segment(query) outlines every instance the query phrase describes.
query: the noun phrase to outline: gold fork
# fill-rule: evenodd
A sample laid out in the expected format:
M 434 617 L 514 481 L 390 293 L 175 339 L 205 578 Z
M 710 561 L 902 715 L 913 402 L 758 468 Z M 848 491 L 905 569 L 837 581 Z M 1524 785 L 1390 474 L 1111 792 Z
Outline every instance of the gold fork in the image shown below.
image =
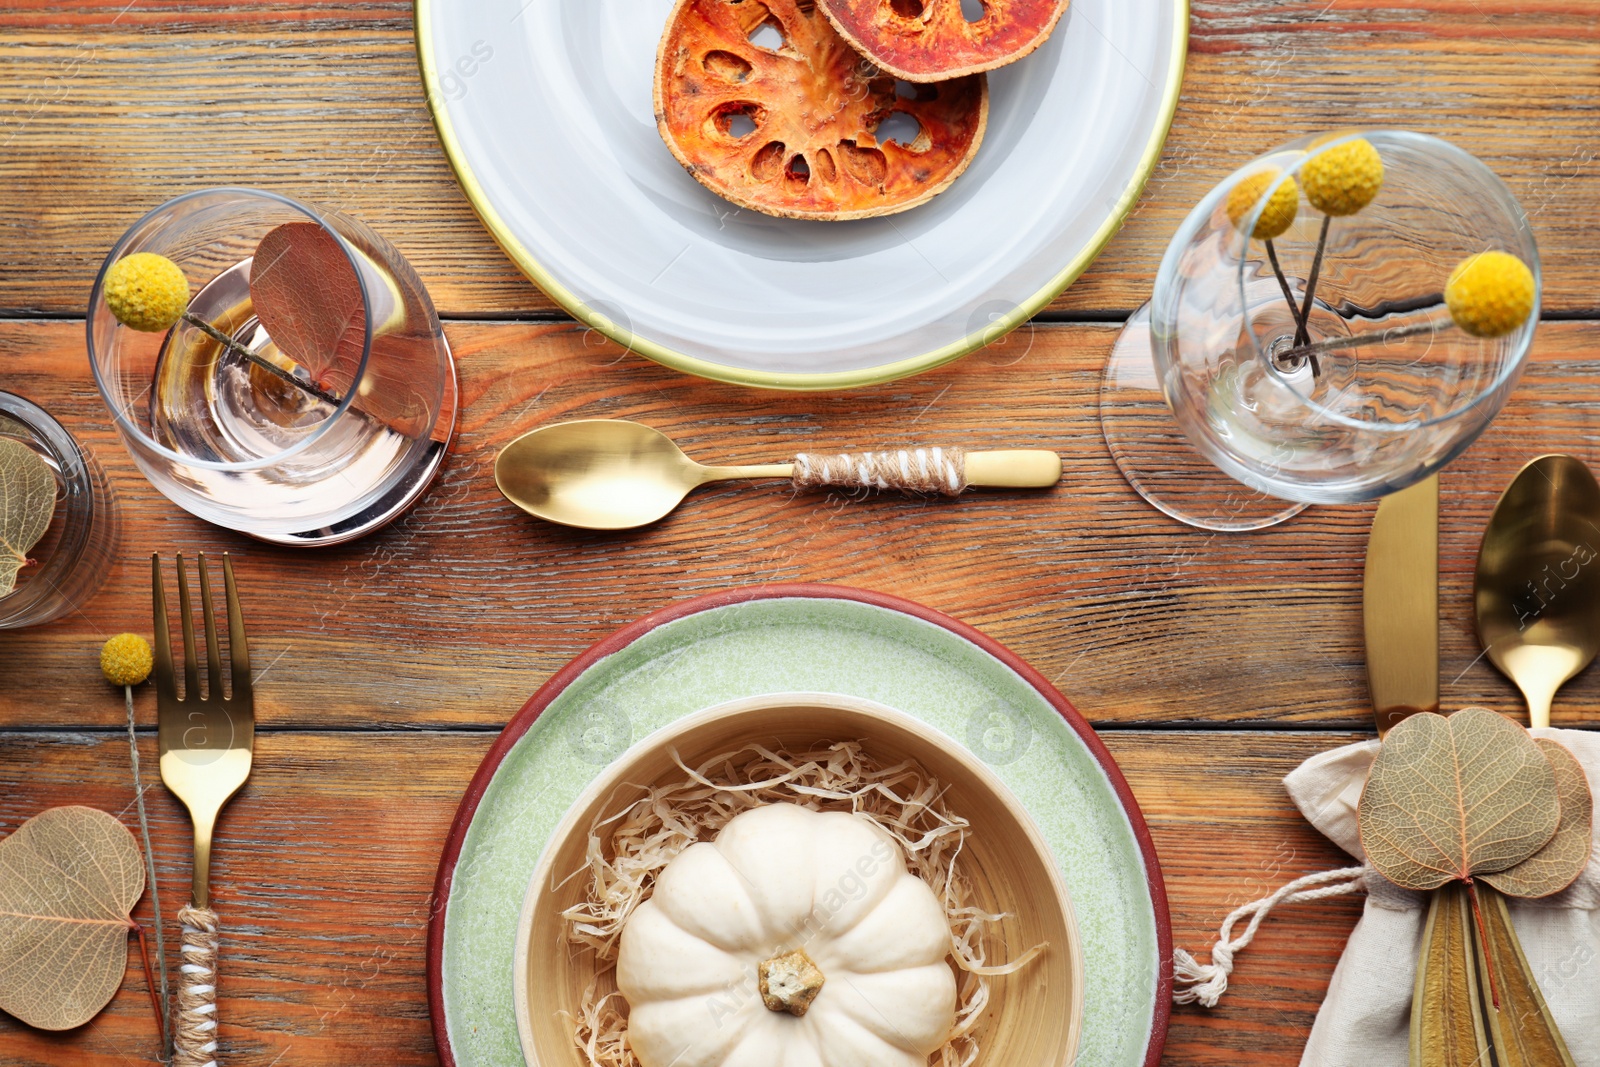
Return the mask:
M 223 560 L 231 668 L 231 692 L 225 695 L 220 654 L 205 554 L 198 556 L 200 596 L 206 642 L 207 683 L 202 696 L 186 567 L 182 553 L 177 555 L 178 593 L 184 656 L 184 686 L 182 698 L 178 694 L 159 555 L 152 555 L 155 646 L 154 650 L 160 768 L 164 784 L 187 806 L 194 828 L 192 902 L 178 913 L 183 930 L 175 1032 L 175 1067 L 204 1067 L 217 1062 L 216 980 L 219 939 L 217 914 L 209 906 L 209 866 L 214 824 L 221 809 L 246 780 L 251 770 L 254 727 L 252 686 L 247 642 L 231 562 L 225 553 Z

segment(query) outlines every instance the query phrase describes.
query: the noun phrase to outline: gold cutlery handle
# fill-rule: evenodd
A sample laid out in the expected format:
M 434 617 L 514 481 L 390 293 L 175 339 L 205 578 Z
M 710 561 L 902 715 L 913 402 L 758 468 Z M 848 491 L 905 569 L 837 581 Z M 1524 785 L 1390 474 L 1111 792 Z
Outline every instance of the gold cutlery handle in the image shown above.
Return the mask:
M 1057 453 L 1047 450 L 997 450 L 965 453 L 965 471 L 969 485 L 1002 488 L 1051 488 L 1058 483 L 1062 474 L 1062 461 Z
M 217 914 L 209 908 L 192 904 L 184 907 L 179 914 L 182 931 L 176 1017 L 174 1032 L 174 1067 L 215 1067 L 219 1062 L 217 1055 L 218 1037 L 216 1003 L 217 963 L 220 940 Z
M 789 463 L 777 464 L 714 466 L 698 465 L 701 483 L 720 481 L 746 479 L 787 479 L 793 477 L 794 465 Z
M 207 909 L 209 905 L 209 864 L 216 813 L 202 812 L 191 812 L 194 834 L 192 884 L 191 899 L 195 908 Z
M 1557 670 L 1536 676 L 1529 672 L 1527 681 L 1520 684 L 1529 709 L 1529 728 L 1541 729 L 1550 727 L 1552 705 L 1555 693 L 1566 679 L 1561 675 L 1568 665 L 1562 662 Z M 1552 659 L 1563 659 L 1559 652 Z M 1535 660 L 1535 656 L 1526 656 L 1527 660 Z

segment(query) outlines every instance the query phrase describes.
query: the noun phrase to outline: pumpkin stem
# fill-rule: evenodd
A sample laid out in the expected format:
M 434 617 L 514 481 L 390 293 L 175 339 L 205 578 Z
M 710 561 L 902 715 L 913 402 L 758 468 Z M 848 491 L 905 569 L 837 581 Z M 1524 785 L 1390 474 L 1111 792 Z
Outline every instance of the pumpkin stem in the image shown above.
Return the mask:
M 759 992 L 766 1007 L 773 1012 L 786 1012 L 797 1017 L 804 1016 L 821 989 L 826 979 L 815 963 L 802 948 L 761 961 L 758 967 Z

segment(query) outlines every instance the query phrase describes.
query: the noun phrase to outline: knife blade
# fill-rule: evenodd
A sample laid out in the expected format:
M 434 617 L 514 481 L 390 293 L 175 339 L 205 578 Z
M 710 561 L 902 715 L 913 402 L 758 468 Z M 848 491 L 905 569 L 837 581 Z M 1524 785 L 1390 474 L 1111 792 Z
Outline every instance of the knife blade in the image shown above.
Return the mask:
M 1438 476 L 1434 475 L 1384 498 L 1376 511 L 1368 543 L 1363 582 L 1363 611 L 1368 679 L 1380 738 L 1399 721 L 1420 711 L 1438 712 Z

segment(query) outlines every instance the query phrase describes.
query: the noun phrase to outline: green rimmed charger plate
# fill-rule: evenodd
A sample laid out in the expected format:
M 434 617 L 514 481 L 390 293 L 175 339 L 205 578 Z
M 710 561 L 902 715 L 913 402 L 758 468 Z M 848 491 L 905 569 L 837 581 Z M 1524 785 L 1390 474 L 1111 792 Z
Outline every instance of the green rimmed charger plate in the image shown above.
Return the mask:
M 467 789 L 441 858 L 428 943 L 429 998 L 436 1043 L 445 1067 L 523 1067 L 513 1006 L 512 960 L 523 896 L 545 842 L 572 802 L 608 762 L 651 731 L 702 708 L 760 693 L 832 691 L 871 699 L 909 714 L 955 738 L 984 759 L 1030 811 L 1056 857 L 1077 911 L 1085 962 L 1085 1012 L 1078 1067 L 1157 1067 L 1164 1041 L 1171 995 L 1171 936 L 1159 864 L 1139 810 L 1118 768 L 1087 723 L 1051 685 L 1003 646 L 947 616 L 899 598 L 829 585 L 781 585 L 736 590 L 691 600 L 640 620 L 599 643 L 552 677 L 509 723 Z

